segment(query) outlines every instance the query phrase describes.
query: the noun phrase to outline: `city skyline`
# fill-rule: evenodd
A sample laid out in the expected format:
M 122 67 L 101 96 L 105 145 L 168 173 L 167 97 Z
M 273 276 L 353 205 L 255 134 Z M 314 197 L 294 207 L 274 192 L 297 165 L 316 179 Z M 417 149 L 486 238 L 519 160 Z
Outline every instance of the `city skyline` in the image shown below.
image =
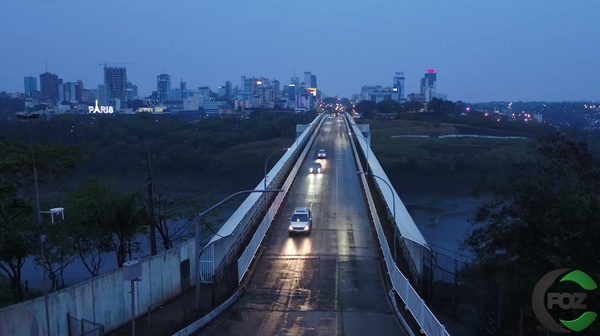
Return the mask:
M 599 100 L 600 70 L 596 65 L 596 46 L 586 46 L 596 38 L 594 20 L 580 20 L 581 13 L 592 13 L 600 9 L 600 3 L 589 0 L 568 3 L 556 1 L 509 2 L 482 4 L 473 0 L 458 0 L 452 3 L 390 3 L 378 0 L 366 5 L 356 2 L 329 1 L 316 7 L 311 3 L 273 5 L 267 0 L 250 3 L 224 2 L 201 4 L 188 0 L 170 6 L 163 2 L 122 4 L 115 1 L 84 3 L 68 0 L 34 1 L 34 5 L 14 2 L 0 4 L 0 13 L 12 13 L 1 17 L 7 26 L 21 27 L 5 37 L 11 52 L 7 62 L 0 63 L 0 91 L 23 92 L 23 77 L 30 75 L 37 77 L 44 72 L 46 58 L 49 72 L 57 74 L 66 81 L 82 80 L 88 88 L 103 83 L 101 63 L 127 63 L 128 79 L 138 86 L 140 94 L 147 95 L 156 90 L 156 75 L 166 72 L 176 84 L 182 78 L 191 89 L 201 86 L 217 87 L 228 81 L 237 83 L 242 75 L 275 78 L 286 84 L 293 75 L 300 76 L 305 69 L 319 74 L 319 89 L 331 96 L 349 97 L 360 92 L 362 85 L 392 85 L 393 73 L 400 71 L 405 73 L 407 92 L 419 92 L 419 82 L 426 68 L 436 68 L 439 74 L 438 90 L 447 94 L 448 99 L 475 102 L 498 100 L 532 101 Z M 254 27 L 261 31 L 257 36 L 245 32 Z M 34 24 L 27 26 L 19 25 L 24 17 Z M 40 40 L 39 27 L 44 27 L 44 38 Z M 157 28 L 158 21 L 168 23 Z M 74 11 L 85 15 L 72 16 Z

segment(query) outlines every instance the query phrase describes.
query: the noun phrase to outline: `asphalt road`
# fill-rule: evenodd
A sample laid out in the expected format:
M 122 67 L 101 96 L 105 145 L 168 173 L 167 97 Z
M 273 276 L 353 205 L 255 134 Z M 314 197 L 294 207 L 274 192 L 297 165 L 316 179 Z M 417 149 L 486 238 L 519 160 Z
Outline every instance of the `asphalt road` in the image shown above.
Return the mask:
M 299 173 L 298 179 L 282 205 L 283 216 L 275 224 L 272 234 L 266 239 L 264 251 L 254 270 L 245 295 L 230 309 L 219 318 L 194 335 L 372 335 L 407 335 L 394 314 L 388 299 L 379 265 L 383 262 L 378 253 L 378 242 L 369 222 L 344 121 L 340 118 L 329 118 L 324 123 Z M 313 218 L 313 229 L 308 236 L 289 236 L 287 219 L 297 206 L 310 206 Z M 320 161 L 323 167 L 323 174 L 315 175 L 307 173 L 310 163 L 316 161 L 317 151 L 322 148 L 327 151 L 328 158 Z

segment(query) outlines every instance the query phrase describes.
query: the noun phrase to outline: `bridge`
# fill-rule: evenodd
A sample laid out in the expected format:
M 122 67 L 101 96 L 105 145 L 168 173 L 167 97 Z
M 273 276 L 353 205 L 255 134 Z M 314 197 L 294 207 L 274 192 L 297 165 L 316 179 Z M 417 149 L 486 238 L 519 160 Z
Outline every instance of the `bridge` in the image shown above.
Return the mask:
M 157 335 L 160 328 L 164 335 L 256 334 L 272 335 L 284 330 L 294 334 L 306 333 L 355 335 L 374 334 L 412 335 L 420 333 L 433 336 L 450 335 L 422 299 L 430 285 L 432 256 L 430 248 L 410 216 L 369 146 L 370 135 L 368 125 L 356 125 L 349 115 L 334 118 L 321 113 L 310 125 L 297 125 L 297 140 L 254 190 L 283 189 L 280 193 L 251 193 L 215 235 L 198 251 L 194 239 L 154 256 L 130 262 L 123 268 L 48 295 L 50 329 L 47 331 L 44 297 L 0 309 L 0 335 L 132 335 L 137 327 L 139 335 Z M 308 236 L 289 237 L 287 218 L 297 206 L 307 206 L 312 210 L 313 228 Z M 323 147 L 327 152 L 327 159 L 321 160 L 323 174 L 308 174 L 308 166 L 317 159 L 316 152 Z M 168 309 L 173 309 L 173 316 L 165 315 Z M 137 322 L 129 325 L 133 316 Z

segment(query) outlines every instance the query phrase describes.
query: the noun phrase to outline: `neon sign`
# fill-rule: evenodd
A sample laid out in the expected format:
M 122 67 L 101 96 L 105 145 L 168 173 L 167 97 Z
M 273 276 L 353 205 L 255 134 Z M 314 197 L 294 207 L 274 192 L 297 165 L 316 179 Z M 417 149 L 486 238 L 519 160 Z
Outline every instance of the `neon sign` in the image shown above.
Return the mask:
M 89 113 L 106 113 L 110 114 L 114 113 L 113 107 L 111 106 L 98 106 L 98 100 L 95 101 L 95 106 L 90 106 L 88 107 Z
M 430 68 L 425 71 L 428 73 L 436 73 L 436 69 L 435 69 Z
M 138 112 L 164 112 L 164 109 L 161 107 L 156 107 L 152 108 L 146 107 L 140 107 L 139 109 L 138 107 Z

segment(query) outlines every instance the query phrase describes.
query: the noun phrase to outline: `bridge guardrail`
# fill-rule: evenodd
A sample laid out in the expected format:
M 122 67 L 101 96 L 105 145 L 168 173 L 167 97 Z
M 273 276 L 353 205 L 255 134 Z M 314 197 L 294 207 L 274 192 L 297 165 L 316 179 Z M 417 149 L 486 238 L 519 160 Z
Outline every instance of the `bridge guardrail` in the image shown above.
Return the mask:
M 265 217 L 259 226 L 252 239 L 238 260 L 238 281 L 241 283 L 248 270 L 255 256 L 257 251 L 274 219 L 289 190 L 296 178 L 297 174 L 309 151 L 325 119 L 323 117 L 318 123 L 313 132 L 312 135 L 304 147 L 300 156 L 291 170 L 282 188 L 284 192 L 277 194 L 275 200 L 269 208 Z
M 242 204 L 204 248 L 201 253 L 199 266 L 200 268 L 201 282 L 207 283 L 211 283 L 215 276 L 219 276 L 224 270 L 226 265 L 233 255 L 237 254 L 241 244 L 247 240 L 248 232 L 254 228 L 253 223 L 258 223 L 260 218 L 263 214 L 266 205 L 263 201 L 267 196 L 256 193 L 249 195 Z M 298 138 L 294 143 L 294 151 L 287 151 L 275 166 L 281 165 L 279 172 L 274 177 L 269 184 L 274 182 L 279 184 L 283 178 L 289 174 L 289 170 L 296 162 L 295 157 L 306 145 L 309 139 L 308 135 L 312 133 L 316 128 L 317 124 L 325 115 L 321 114 L 314 119 L 311 124 Z M 263 189 L 263 181 L 255 188 L 256 189 Z
M 395 264 L 377 212 L 365 175 L 361 173 L 360 177 L 365 195 L 367 199 L 372 221 L 373 221 L 391 283 L 394 290 L 405 304 L 405 308 L 409 311 L 421 328 L 421 332 L 428 336 L 450 336 L 443 325 L 439 321 L 427 306 L 424 301 L 412 286 L 409 281 Z M 357 165 L 360 171 L 363 171 L 362 167 L 354 141 L 351 139 L 350 143 L 354 154 Z

